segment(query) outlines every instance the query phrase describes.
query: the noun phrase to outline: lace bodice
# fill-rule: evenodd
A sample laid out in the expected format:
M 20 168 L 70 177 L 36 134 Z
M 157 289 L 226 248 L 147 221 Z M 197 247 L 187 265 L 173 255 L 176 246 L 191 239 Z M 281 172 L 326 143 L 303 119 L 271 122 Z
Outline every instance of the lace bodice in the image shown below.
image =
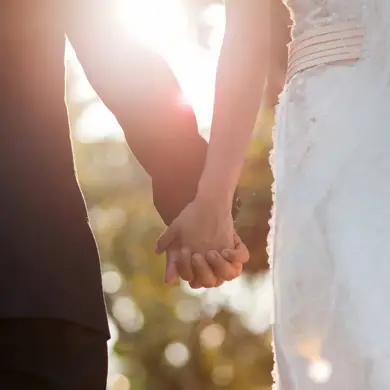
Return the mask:
M 363 12 L 362 0 L 284 0 L 284 2 L 290 11 L 293 22 L 294 22 L 292 32 L 293 37 L 297 36 L 307 29 L 314 27 L 318 27 L 338 23 L 354 21 L 362 22 Z

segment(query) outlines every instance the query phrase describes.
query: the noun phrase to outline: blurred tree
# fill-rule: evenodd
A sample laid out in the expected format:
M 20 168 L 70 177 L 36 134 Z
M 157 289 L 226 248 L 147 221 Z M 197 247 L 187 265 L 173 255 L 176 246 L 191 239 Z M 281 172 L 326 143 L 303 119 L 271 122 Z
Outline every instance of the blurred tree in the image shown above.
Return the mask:
M 88 204 L 90 218 L 100 249 L 108 311 L 118 329 L 115 351 L 121 358 L 121 365 L 118 369 L 131 381 L 131 390 L 216 390 L 222 388 L 229 390 L 270 390 L 272 358 L 269 331 L 261 333 L 268 325 L 255 329 L 244 319 L 262 304 L 263 294 L 254 292 L 257 281 L 262 279 L 261 272 L 268 269 L 265 248 L 271 199 L 270 187 L 272 178 L 268 162 L 271 128 L 273 124 L 273 107 L 283 82 L 283 70 L 286 62 L 285 45 L 279 43 L 288 39 L 288 29 L 279 28 L 287 20 L 284 8 L 276 5 L 274 11 L 281 22 L 275 24 L 272 35 L 276 48 L 270 60 L 279 67 L 269 67 L 276 73 L 271 76 L 267 91 L 267 101 L 261 112 L 257 128 L 240 181 L 242 209 L 236 225 L 251 250 L 251 261 L 245 269 L 249 276 L 243 277 L 239 292 L 239 304 L 234 305 L 231 299 L 219 289 L 193 293 L 184 285 L 169 288 L 163 284 L 164 261 L 153 254 L 154 244 L 163 227 L 153 207 L 149 179 L 129 152 L 126 145 L 121 140 L 106 140 L 90 143 L 80 142 L 74 130 L 72 134 L 79 179 Z M 205 8 L 217 0 L 183 0 L 201 44 L 206 44 L 209 31 L 201 17 Z M 77 121 L 89 106 L 97 101 L 96 96 L 81 101 L 73 100 L 69 92 L 68 103 L 72 128 L 76 128 Z M 72 91 L 72 83 L 75 78 L 74 65 L 68 67 L 68 92 Z M 113 390 L 129 390 L 127 382 L 122 380 L 112 387 Z

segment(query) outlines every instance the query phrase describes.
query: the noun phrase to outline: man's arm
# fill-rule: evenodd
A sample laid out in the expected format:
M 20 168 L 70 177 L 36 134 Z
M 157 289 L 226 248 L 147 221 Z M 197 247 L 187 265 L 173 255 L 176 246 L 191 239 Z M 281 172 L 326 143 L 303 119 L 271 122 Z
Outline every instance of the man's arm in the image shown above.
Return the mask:
M 68 0 L 65 12 L 65 31 L 73 47 L 89 81 L 107 107 L 113 112 L 123 129 L 129 146 L 137 159 L 153 179 L 155 205 L 166 223 L 170 223 L 194 197 L 196 193 L 198 181 L 202 171 L 207 151 L 207 144 L 198 133 L 196 118 L 191 108 L 182 104 L 182 92 L 176 79 L 168 65 L 161 56 L 130 38 L 120 26 L 115 13 L 115 0 Z

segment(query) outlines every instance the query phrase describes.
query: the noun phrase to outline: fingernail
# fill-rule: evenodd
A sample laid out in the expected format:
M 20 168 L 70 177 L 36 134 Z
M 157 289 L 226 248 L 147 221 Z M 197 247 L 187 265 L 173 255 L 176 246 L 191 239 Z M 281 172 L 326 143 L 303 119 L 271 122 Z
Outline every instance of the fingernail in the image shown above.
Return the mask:
M 223 250 L 221 254 L 224 258 L 228 259 L 230 254 L 230 251 L 226 250 Z

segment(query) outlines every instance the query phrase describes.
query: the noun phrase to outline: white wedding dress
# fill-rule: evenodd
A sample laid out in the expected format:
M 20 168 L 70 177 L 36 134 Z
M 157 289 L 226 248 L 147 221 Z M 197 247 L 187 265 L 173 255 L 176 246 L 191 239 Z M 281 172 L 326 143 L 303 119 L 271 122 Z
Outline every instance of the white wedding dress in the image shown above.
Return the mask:
M 271 161 L 275 178 L 274 191 L 274 207 L 269 240 L 269 252 L 273 271 L 275 302 L 274 330 L 275 360 L 275 390 L 390 390 L 390 0 L 290 0 L 287 5 L 294 21 L 288 80 L 279 100 Z

